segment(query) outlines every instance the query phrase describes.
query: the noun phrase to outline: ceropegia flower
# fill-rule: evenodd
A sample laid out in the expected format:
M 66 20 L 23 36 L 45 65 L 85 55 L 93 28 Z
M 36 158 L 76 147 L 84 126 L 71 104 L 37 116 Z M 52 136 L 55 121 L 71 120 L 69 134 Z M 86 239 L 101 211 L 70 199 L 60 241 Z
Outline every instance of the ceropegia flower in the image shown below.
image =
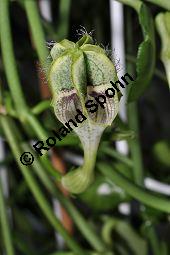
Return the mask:
M 66 174 L 62 179 L 63 186 L 72 193 L 79 193 L 84 191 L 93 180 L 94 176 L 94 169 L 97 151 L 101 136 L 105 128 L 111 124 L 118 112 L 118 97 L 116 89 L 114 96 L 111 98 L 105 96 L 106 89 L 111 88 L 110 81 L 117 81 L 117 76 L 114 64 L 111 61 L 106 55 L 104 50 L 100 47 L 93 44 L 92 38 L 87 33 L 76 43 L 66 40 L 64 40 L 55 44 L 51 50 L 51 56 L 53 60 L 49 72 L 49 82 L 51 86 L 53 98 L 53 105 L 56 116 L 62 122 L 65 127 L 65 135 L 73 129 L 80 138 L 84 151 L 84 165 Z M 96 98 L 100 98 L 100 102 L 97 104 Z

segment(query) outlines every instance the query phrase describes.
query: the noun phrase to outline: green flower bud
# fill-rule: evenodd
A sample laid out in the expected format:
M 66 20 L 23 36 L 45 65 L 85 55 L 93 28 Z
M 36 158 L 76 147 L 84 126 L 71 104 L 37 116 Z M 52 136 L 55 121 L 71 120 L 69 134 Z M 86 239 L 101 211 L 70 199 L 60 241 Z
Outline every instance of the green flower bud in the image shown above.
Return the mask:
M 118 112 L 118 96 L 116 90 L 112 98 L 106 96 L 105 92 L 107 89 L 112 87 L 110 81 L 117 81 L 117 76 L 114 64 L 111 61 L 106 55 L 104 50 L 100 47 L 91 43 L 93 43 L 92 39 L 89 35 L 85 35 L 76 43 L 65 40 L 55 44 L 51 50 L 51 55 L 53 60 L 50 69 L 48 77 L 52 92 L 53 98 L 53 105 L 56 117 L 68 128 L 67 122 L 79 137 L 83 146 L 84 152 L 84 165 L 66 174 L 62 179 L 63 186 L 72 193 L 81 193 L 90 185 L 94 177 L 94 169 L 97 151 L 101 136 L 105 128 L 111 124 Z M 81 111 L 83 116 L 85 117 L 85 120 L 77 125 L 70 124 L 69 120 L 75 120 L 75 116 L 77 115 L 77 110 Z M 90 100 L 91 107 L 86 106 L 86 102 Z M 101 99 L 98 105 L 95 98 Z

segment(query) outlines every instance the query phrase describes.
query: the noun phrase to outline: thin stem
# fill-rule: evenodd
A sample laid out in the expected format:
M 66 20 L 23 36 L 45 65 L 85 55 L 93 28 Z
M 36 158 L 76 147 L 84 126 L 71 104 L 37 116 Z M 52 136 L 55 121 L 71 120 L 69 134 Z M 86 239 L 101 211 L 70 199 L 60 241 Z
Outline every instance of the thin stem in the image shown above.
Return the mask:
M 59 39 L 60 40 L 66 38 L 68 34 L 69 20 L 69 15 L 71 0 L 62 0 L 60 1 L 59 10 L 59 23 L 57 31 L 57 36 Z
M 106 250 L 106 246 L 105 245 L 99 237 L 94 231 L 88 223 L 83 217 L 73 204 L 72 204 L 70 200 L 64 196 L 63 195 L 57 188 L 49 178 L 41 163 L 35 158 L 35 159 L 34 163 L 32 167 L 33 167 L 36 173 L 44 185 L 51 194 L 56 197 L 69 213 L 72 218 L 79 229 L 87 240 L 92 246 L 94 249 L 100 252 Z M 29 147 L 26 145 L 24 146 L 27 151 L 30 151 Z
M 130 145 L 132 156 L 133 161 L 134 177 L 136 184 L 141 185 L 145 184 L 144 183 L 144 179 L 143 172 L 144 172 L 142 159 L 140 143 L 139 138 L 138 116 L 138 106 L 137 102 L 133 102 L 135 103 L 131 103 L 128 107 L 128 115 L 129 125 L 130 129 L 132 129 L 136 132 L 137 136 L 134 140 L 130 141 Z M 132 29 L 133 25 L 131 15 L 131 10 L 129 10 L 127 18 L 128 18 L 127 23 L 127 47 L 128 53 L 134 54 L 133 53 L 133 46 L 132 48 L 133 42 L 133 36 L 131 36 L 133 33 Z M 156 255 L 155 251 L 157 250 L 158 254 L 159 252 L 159 248 L 155 241 L 157 238 L 155 230 L 153 226 L 151 224 L 150 229 L 150 233 L 149 238 L 155 255 Z M 134 71 L 134 67 L 132 63 L 128 63 L 127 66 L 130 72 L 133 73 Z M 144 216 L 142 212 L 142 216 L 145 221 Z
M 154 227 L 152 225 L 148 227 L 147 230 L 147 236 L 150 242 L 152 249 L 154 255 L 160 255 L 161 253 L 160 248 L 160 244 L 156 234 L 155 231 Z
M 100 252 L 106 250 L 106 247 L 102 241 L 96 234 L 94 231 L 80 213 L 72 203 L 71 203 L 69 199 L 64 196 L 63 195 L 57 188 L 54 184 L 50 179 L 45 170 L 43 165 L 39 162 L 35 156 L 35 159 L 32 167 L 35 171 L 37 175 L 40 179 L 49 192 L 58 199 L 61 203 L 67 210 L 77 226 L 87 240 L 92 246 L 95 250 L 100 251 Z M 30 151 L 30 150 L 29 146 L 25 144 L 23 147 L 26 151 Z
M 111 148 L 110 149 L 108 144 L 107 147 L 103 146 L 101 146 L 101 151 L 112 157 L 115 157 L 113 158 L 117 159 L 128 166 L 129 167 L 133 167 L 133 161 L 127 157 L 123 155 L 115 150 Z
M 92 246 L 95 250 L 100 251 L 100 252 L 106 250 L 106 246 L 105 245 L 100 238 L 99 238 L 91 227 L 68 198 L 67 198 L 61 193 L 50 179 L 46 172 L 44 168 L 45 165 L 39 162 L 39 161 L 36 157 L 33 152 L 27 144 L 23 144 L 22 148 L 26 151 L 30 151 L 34 156 L 34 160 L 35 159 L 33 164 L 32 167 L 35 171 L 37 175 L 47 189 L 53 196 L 57 197 L 61 203 L 67 210 L 73 219 L 75 223 L 87 240 Z M 13 126 L 15 125 L 11 123 L 12 128 L 15 129 L 15 133 L 17 132 L 18 135 L 18 130 Z
M 44 167 L 49 173 L 53 178 L 54 176 L 55 181 L 56 181 L 60 182 L 61 180 L 62 175 L 61 174 L 57 169 L 53 167 L 49 159 L 47 159 L 49 158 L 44 156 L 40 158 L 40 160 L 42 163 L 42 164 Z
M 44 101 L 39 103 L 32 108 L 32 113 L 36 115 L 40 114 L 41 113 L 47 109 L 49 109 L 51 105 L 51 101 L 49 100 L 44 100 Z
M 128 117 L 128 121 L 129 129 L 134 131 L 136 135 L 135 138 L 130 140 L 129 142 L 131 154 L 133 162 L 133 172 L 135 183 L 139 185 L 143 185 L 143 167 L 141 151 L 140 145 L 139 134 L 138 114 L 138 106 L 137 102 L 133 102 L 129 104 L 127 108 Z M 132 24 L 130 12 L 132 10 L 129 10 L 127 19 L 128 17 L 127 24 L 128 22 L 127 31 L 127 49 L 128 53 L 131 53 L 133 49 L 132 47 L 133 43 L 132 34 Z M 134 70 L 132 64 L 128 63 L 127 66 L 128 71 L 130 71 L 130 73 L 134 73 Z M 128 93 L 130 90 L 130 86 L 128 89 Z
M 17 70 L 17 65 L 15 59 L 13 48 L 11 32 L 9 14 L 9 10 L 8 6 L 9 2 L 8 0 L 2 0 L 4 1 L 0 1 L 0 34 L 2 53 L 3 61 L 8 83 L 16 108 L 18 112 L 22 112 L 24 111 L 26 107 L 26 103 L 24 97 L 21 87 Z
M 160 6 L 165 9 L 170 10 L 170 1 L 168 0 L 144 0 L 146 1 L 154 4 Z
M 86 219 L 82 216 L 75 206 L 71 203 L 69 199 L 67 199 L 59 193 L 57 196 L 61 203 L 67 210 L 71 216 L 78 228 L 80 229 L 84 236 L 96 251 L 101 252 L 103 252 L 108 249 L 107 248 L 103 241 L 101 240 L 99 235 L 96 235 L 96 234 L 93 229 L 88 223 Z
M 154 208 L 165 212 L 170 213 L 170 199 L 162 196 L 159 195 L 161 194 L 156 195 L 153 194 L 149 191 L 135 184 L 121 174 L 116 170 L 109 166 L 107 164 L 101 163 L 97 165 L 97 167 L 101 173 L 105 176 L 109 178 L 109 180 L 113 181 L 113 183 L 119 186 L 124 190 L 130 195 L 134 198 L 147 205 Z
M 9 121 L 7 117 L 3 116 L 1 116 L 1 122 L 4 133 L 7 139 L 12 151 L 18 165 L 26 181 L 38 204 L 50 223 L 54 228 L 57 231 L 62 235 L 64 239 L 67 243 L 71 250 L 73 250 L 77 255 L 80 254 L 84 254 L 83 250 L 81 248 L 69 235 L 61 223 L 55 216 L 52 211 L 49 204 L 43 194 L 32 174 L 31 171 L 29 171 L 27 166 L 21 164 L 20 159 L 20 157 L 22 153 L 22 151 L 18 143 L 18 141 L 15 137 Z
M 27 15 L 30 28 L 33 41 L 37 51 L 41 64 L 45 65 L 44 64 L 45 59 L 46 60 L 48 55 L 48 51 L 46 47 L 45 46 L 45 38 L 43 30 L 41 24 L 40 17 L 39 15 L 37 2 L 34 0 L 24 0 L 25 7 Z
M 68 251 L 64 252 L 60 251 L 62 252 L 55 252 L 51 254 L 48 255 L 75 255 L 75 254 L 71 252 L 66 252 Z M 99 253 L 86 251 L 86 255 L 101 255 Z M 105 255 L 107 255 L 106 253 Z
M 138 0 L 133 1 L 135 0 L 115 0 L 123 4 L 128 5 L 136 10 L 136 12 L 139 12 L 142 2 Z
M 71 201 L 67 198 L 61 193 L 50 179 L 47 173 L 44 168 L 44 160 L 42 165 L 36 156 L 27 144 L 23 144 L 22 147 L 25 151 L 30 151 L 34 156 L 34 162 L 32 166 L 32 167 L 43 184 L 50 193 L 58 199 L 67 210 L 70 214 L 74 221 L 77 226 L 82 233 L 95 250 L 99 251 L 103 251 L 107 249 L 106 248 L 104 244 L 96 234 L 89 224 L 87 222 L 79 212 L 74 205 L 72 205 Z M 11 130 L 15 130 L 15 134 L 18 136 L 19 135 L 19 131 L 12 121 L 12 119 L 8 125 L 13 129 Z M 18 138 L 17 141 L 21 142 L 21 136 L 19 140 Z
M 26 115 L 26 120 L 30 125 L 36 134 L 39 139 L 45 141 L 49 136 L 45 129 L 42 127 L 39 121 L 34 115 L 29 112 L 27 112 Z
M 168 82 L 165 75 L 164 76 L 163 72 L 162 72 L 158 69 L 156 67 L 154 72 L 155 76 L 156 76 L 163 81 L 167 83 L 168 83 Z M 127 54 L 126 56 L 126 60 L 133 63 L 134 64 L 136 64 L 136 57 L 135 57 L 131 55 Z
M 14 255 L 14 250 L 11 237 L 9 223 L 7 214 L 7 210 L 5 204 L 3 193 L 2 185 L 0 179 L 0 220 L 1 230 L 4 241 L 5 248 L 6 250 L 6 254 L 9 255 Z
M 135 102 L 128 105 L 128 120 L 129 128 L 135 132 L 136 133 L 136 137 L 133 139 L 129 141 L 130 149 L 133 162 L 133 173 L 135 182 L 140 185 L 143 185 L 143 165 L 142 161 L 140 144 L 139 139 L 139 135 L 138 118 L 138 114 L 137 103 Z

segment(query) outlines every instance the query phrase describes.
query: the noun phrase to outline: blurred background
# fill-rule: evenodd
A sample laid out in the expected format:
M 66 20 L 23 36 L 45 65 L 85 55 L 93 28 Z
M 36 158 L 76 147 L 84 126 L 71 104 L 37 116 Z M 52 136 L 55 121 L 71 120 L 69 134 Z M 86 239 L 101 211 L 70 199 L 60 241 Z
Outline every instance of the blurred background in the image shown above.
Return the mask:
M 13 134 L 17 142 L 29 145 L 41 138 L 44 131 L 39 135 L 35 127 L 20 115 L 15 103 L 15 87 L 12 89 L 12 81 L 20 84 L 26 103 L 38 120 L 41 127 L 48 135 L 53 128 L 58 129 L 62 124 L 56 119 L 51 104 L 51 96 L 45 73 L 47 69 L 49 51 L 54 43 L 66 38 L 75 42 L 85 33 L 91 33 L 96 43 L 103 48 L 115 64 L 119 78 L 128 71 L 134 78 L 139 75 L 136 68 L 139 45 L 145 38 L 142 32 L 144 25 L 140 16 L 132 6 L 126 5 L 113 0 L 108 1 L 98 0 L 57 0 L 19 0 L 14 1 L 0 0 L 0 27 L 1 31 L 0 74 L 0 113 L 8 118 L 8 126 L 13 127 Z M 96 176 L 95 181 L 86 192 L 77 196 L 68 195 L 65 191 L 61 190 L 55 179 L 55 172 L 65 173 L 72 168 L 81 165 L 83 161 L 83 151 L 77 135 L 73 133 L 68 136 L 48 154 L 48 163 L 41 162 L 49 179 L 60 191 L 58 197 L 53 195 L 39 178 L 34 174 L 36 184 L 49 204 L 52 212 L 59 219 L 69 235 L 82 249 L 86 254 L 145 255 L 170 255 L 170 216 L 166 211 L 155 209 L 138 200 L 121 187 L 96 170 Z M 155 35 L 154 42 L 156 46 L 154 53 L 155 64 L 151 75 L 146 82 L 144 74 L 141 81 L 146 84 L 139 97 L 131 103 L 128 102 L 128 93 L 133 85 L 138 90 L 137 83 L 131 85 L 127 90 L 123 89 L 119 115 L 111 126 L 106 129 L 102 137 L 98 152 L 97 163 L 103 162 L 111 166 L 128 179 L 142 187 L 142 189 L 152 191 L 155 196 L 170 196 L 170 103 L 168 82 L 161 56 L 162 42 L 155 25 L 155 17 L 161 12 L 165 12 L 167 7 L 156 5 L 151 1 L 144 1 L 153 19 Z M 35 255 L 73 254 L 66 240 L 44 215 L 34 193 L 35 187 L 31 188 L 28 180 L 20 169 L 15 150 L 11 147 L 9 133 L 5 133 L 4 124 L 0 128 L 0 175 L 2 187 L 0 199 L 0 214 L 1 218 L 0 241 L 0 254 Z M 87 232 L 84 236 L 85 222 L 100 238 L 110 253 L 102 250 L 96 240 L 96 246 L 89 242 Z M 149 75 L 152 59 L 146 54 L 141 57 L 145 63 L 144 73 Z M 60 195 L 74 207 L 81 215 L 85 221 L 81 221 L 75 212 L 68 205 L 64 206 L 59 199 Z M 10 20 L 10 31 L 8 31 L 8 16 Z M 26 171 L 33 173 L 29 166 Z M 7 228 L 2 224 L 7 221 Z M 18 109 L 22 107 L 18 102 Z M 80 227 L 81 223 L 84 227 Z

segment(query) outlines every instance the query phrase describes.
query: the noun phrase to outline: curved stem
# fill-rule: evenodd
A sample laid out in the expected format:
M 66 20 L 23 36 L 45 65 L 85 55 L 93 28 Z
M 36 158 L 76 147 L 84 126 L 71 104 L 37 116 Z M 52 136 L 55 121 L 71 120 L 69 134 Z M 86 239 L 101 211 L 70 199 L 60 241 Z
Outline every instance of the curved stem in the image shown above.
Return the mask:
M 164 73 L 158 69 L 156 67 L 154 72 L 155 76 L 156 76 L 160 79 L 166 83 L 168 83 L 168 80 L 166 79 L 166 75 L 164 75 Z M 126 54 L 126 60 L 133 63 L 134 64 L 136 64 L 136 57 L 133 56 L 129 54 Z
M 57 39 L 58 37 L 60 41 L 61 40 L 67 37 L 68 36 L 69 20 L 69 15 L 71 0 L 61 0 L 59 6 L 59 23 L 57 31 Z
M 41 113 L 47 109 L 49 109 L 51 105 L 51 101 L 49 100 L 45 100 L 41 102 L 36 105 L 32 108 L 32 113 L 36 115 L 40 114 Z
M 134 177 L 136 184 L 141 185 L 141 187 L 144 183 L 144 179 L 143 172 L 144 172 L 143 167 L 142 157 L 140 143 L 139 137 L 138 116 L 138 109 L 137 107 L 138 105 L 136 101 L 128 106 L 128 114 L 129 126 L 136 132 L 137 136 L 134 141 L 130 141 L 130 146 L 132 155 L 133 163 Z M 127 22 L 127 47 L 128 53 L 134 54 L 133 53 L 133 37 L 130 35 L 134 34 L 132 30 L 133 24 L 131 16 L 131 10 L 128 11 Z M 149 236 L 150 241 L 154 252 L 156 249 L 159 254 L 159 249 L 158 245 L 156 245 L 155 241 L 157 238 L 154 226 L 150 225 L 150 231 L 153 234 Z M 128 70 L 132 73 L 134 73 L 132 62 L 127 64 Z M 144 214 L 142 211 L 142 216 L 145 221 Z
M 7 210 L 5 204 L 3 193 L 1 181 L 0 179 L 0 220 L 1 230 L 4 241 L 4 243 L 6 251 L 6 255 L 14 255 L 14 250 L 11 238 L 10 229 L 7 214 Z
M 25 7 L 27 15 L 30 28 L 33 41 L 37 51 L 41 64 L 45 65 L 44 64 L 44 60 L 45 61 L 48 55 L 48 51 L 46 47 L 45 46 L 45 38 L 43 30 L 41 25 L 40 18 L 38 10 L 37 2 L 34 0 L 24 0 Z
M 152 249 L 154 255 L 160 255 L 161 253 L 160 247 L 160 243 L 156 234 L 155 231 L 154 227 L 152 225 L 147 227 L 147 232 L 146 236 L 147 236 L 150 242 Z
M 64 239 L 67 243 L 71 250 L 72 250 L 77 254 L 84 254 L 84 252 L 81 248 L 72 238 L 67 232 L 60 222 L 55 216 L 52 211 L 49 204 L 43 194 L 32 174 L 31 171 L 29 171 L 27 166 L 21 164 L 20 159 L 22 152 L 21 148 L 19 147 L 18 142 L 13 133 L 13 131 L 9 122 L 8 118 L 4 116 L 1 116 L 1 122 L 4 133 L 8 141 L 14 156 L 23 175 L 26 181 L 38 204 L 46 217 L 51 224 L 54 228 L 57 231 L 62 235 Z
M 23 92 L 22 91 L 21 87 L 17 70 L 17 66 L 14 55 L 11 32 L 9 14 L 9 10 L 8 6 L 9 2 L 8 0 L 2 0 L 4 1 L 0 1 L 0 34 L 2 53 L 3 61 L 6 74 L 8 83 L 16 108 L 18 112 L 23 112 L 26 108 L 26 104 Z
M 39 178 L 43 184 L 52 195 L 56 197 L 69 213 L 72 218 L 80 231 L 81 231 L 84 236 L 94 249 L 100 252 L 101 252 L 107 249 L 105 245 L 96 234 L 89 224 L 88 223 L 83 217 L 73 204 L 72 205 L 71 201 L 62 194 L 50 179 L 45 170 L 43 165 L 35 158 L 33 166 L 32 166 L 36 173 Z M 24 147 L 26 151 L 30 151 L 30 149 L 28 145 L 24 145 Z
M 136 12 L 139 12 L 140 8 L 140 7 L 142 3 L 141 1 L 137 0 L 133 1 L 135 0 L 115 0 L 123 4 L 128 5 L 136 10 Z
M 170 213 L 170 197 L 169 199 L 159 195 L 153 194 L 147 190 L 135 184 L 119 173 L 114 169 L 114 170 L 109 166 L 103 163 L 101 163 L 97 165 L 97 167 L 102 174 L 107 177 L 117 185 L 121 187 L 124 190 L 130 195 L 134 198 L 147 205 L 154 208 L 165 212 Z
M 24 115 L 26 116 L 26 120 L 30 125 L 36 134 L 39 139 L 44 141 L 49 137 L 47 132 L 46 131 L 41 125 L 39 121 L 32 113 L 28 112 Z
M 88 223 L 83 217 L 73 204 L 72 204 L 70 200 L 64 196 L 63 195 L 54 184 L 50 179 L 45 169 L 47 165 L 44 165 L 44 160 L 42 164 L 36 157 L 36 154 L 35 156 L 34 162 L 32 166 L 32 167 L 39 178 L 48 191 L 60 201 L 61 203 L 67 210 L 69 212 L 75 223 L 84 236 L 94 249 L 100 252 L 106 250 L 106 246 L 105 245 L 96 234 L 89 224 Z M 10 123 L 7 119 L 8 123 L 8 126 L 13 129 L 18 136 L 19 131 L 11 120 L 10 119 Z M 26 151 L 29 151 L 34 154 L 33 152 L 27 144 L 23 144 L 22 148 Z M 21 139 L 19 139 L 19 144 L 21 141 Z
M 139 142 L 139 137 L 138 118 L 138 113 L 137 104 L 138 103 L 134 102 L 128 105 L 128 118 L 129 128 L 134 131 L 137 135 L 136 138 L 133 139 L 129 141 L 130 148 L 133 162 L 133 173 L 135 182 L 139 185 L 143 185 L 143 166 L 141 154 L 141 150 Z
M 128 123 L 130 130 L 134 131 L 136 135 L 135 138 L 130 140 L 129 143 L 132 158 L 133 164 L 133 172 L 135 183 L 139 185 L 143 185 L 143 166 L 141 150 L 139 137 L 139 133 L 138 114 L 138 104 L 137 102 L 133 102 L 129 104 L 128 105 L 127 109 L 128 119 Z M 127 29 L 127 49 L 128 53 L 133 51 L 133 49 L 132 44 L 133 46 L 132 30 L 131 11 L 132 10 L 129 10 L 127 23 L 128 24 Z M 134 73 L 133 65 L 129 63 L 127 66 L 128 71 L 130 71 L 130 73 Z M 130 90 L 130 87 L 128 87 L 127 92 L 131 91 Z
M 170 1 L 168 0 L 144 0 L 146 1 L 154 4 L 160 6 L 165 9 L 170 10 Z
M 112 148 L 109 147 L 109 144 L 105 145 L 106 146 L 102 145 L 101 144 L 100 150 L 101 148 L 101 151 L 114 158 L 118 160 L 123 163 L 129 167 L 133 167 L 133 161 L 126 156 L 120 153 Z
M 33 166 L 34 169 L 37 175 L 41 180 L 44 185 L 52 195 L 56 197 L 69 213 L 72 218 L 80 231 L 81 231 L 84 236 L 94 249 L 100 252 L 104 251 L 106 250 L 106 246 L 94 231 L 88 223 L 83 217 L 73 204 L 72 204 L 70 200 L 64 196 L 63 195 L 53 183 L 49 178 L 49 177 L 43 167 L 38 160 L 35 159 Z M 25 147 L 28 148 L 28 146 Z

